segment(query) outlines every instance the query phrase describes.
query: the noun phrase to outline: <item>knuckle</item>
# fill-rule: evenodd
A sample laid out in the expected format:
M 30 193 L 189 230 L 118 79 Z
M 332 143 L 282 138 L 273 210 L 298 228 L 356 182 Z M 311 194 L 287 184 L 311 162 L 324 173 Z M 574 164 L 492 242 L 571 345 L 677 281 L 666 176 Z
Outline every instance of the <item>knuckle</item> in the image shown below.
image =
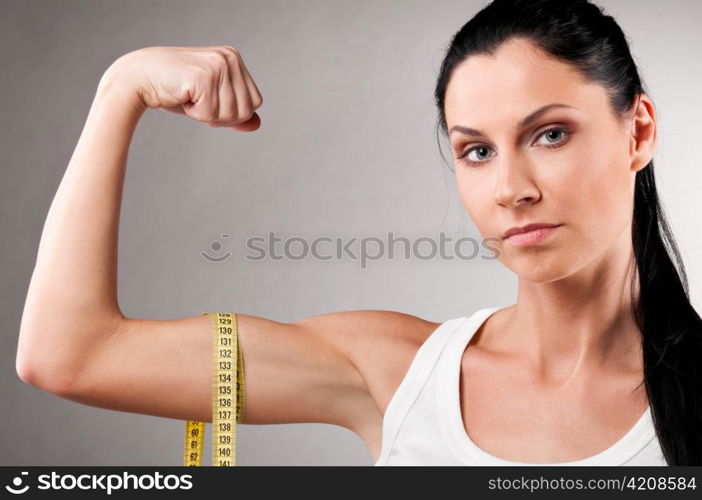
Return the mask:
M 227 45 L 223 46 L 223 47 L 227 53 L 228 53 L 237 57 L 241 56 L 240 55 L 240 52 L 234 47 Z
M 205 53 L 205 59 L 212 69 L 218 70 L 218 71 L 227 66 L 227 59 L 225 55 L 218 51 L 213 51 Z
M 239 62 L 238 58 L 234 55 L 226 51 L 223 55 L 225 61 L 228 67 L 228 69 L 232 70 L 233 74 L 236 75 L 238 74 Z

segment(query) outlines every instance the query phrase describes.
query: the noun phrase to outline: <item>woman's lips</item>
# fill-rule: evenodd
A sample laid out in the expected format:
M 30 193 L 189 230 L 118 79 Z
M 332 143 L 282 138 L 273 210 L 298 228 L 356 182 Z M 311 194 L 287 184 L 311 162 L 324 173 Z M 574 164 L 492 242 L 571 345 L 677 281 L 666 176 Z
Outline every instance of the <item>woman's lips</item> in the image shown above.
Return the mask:
M 506 238 L 505 241 L 515 246 L 522 247 L 537 244 L 545 240 L 561 226 L 553 226 L 551 227 L 544 227 L 521 233 L 514 234 Z

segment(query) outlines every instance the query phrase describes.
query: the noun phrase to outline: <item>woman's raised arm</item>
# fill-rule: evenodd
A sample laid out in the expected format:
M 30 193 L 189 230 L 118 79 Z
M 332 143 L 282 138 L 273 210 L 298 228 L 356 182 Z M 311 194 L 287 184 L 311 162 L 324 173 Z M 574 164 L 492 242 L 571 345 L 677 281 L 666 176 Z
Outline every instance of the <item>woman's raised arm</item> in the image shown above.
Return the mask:
M 187 420 L 211 421 L 211 370 L 212 330 L 208 317 L 201 315 L 171 320 L 155 320 L 124 317 L 117 301 L 117 242 L 121 199 L 129 146 L 140 117 L 150 108 L 162 108 L 209 124 L 244 131 L 255 131 L 261 123 L 255 111 L 263 101 L 237 50 L 230 47 L 150 47 L 127 54 L 113 63 L 102 78 L 77 145 L 50 208 L 43 231 L 22 318 L 16 366 L 19 376 L 27 383 L 72 400 L 99 407 Z M 376 402 L 386 403 L 392 392 L 379 387 L 369 388 L 368 379 L 398 383 L 418 344 L 437 324 L 393 311 L 351 311 L 326 314 L 286 324 L 237 312 L 246 379 L 246 411 L 243 423 L 328 422 L 355 429 L 380 423 L 381 413 Z M 396 356 L 402 368 L 398 371 L 387 361 Z M 408 347 L 404 355 L 396 355 L 399 343 Z

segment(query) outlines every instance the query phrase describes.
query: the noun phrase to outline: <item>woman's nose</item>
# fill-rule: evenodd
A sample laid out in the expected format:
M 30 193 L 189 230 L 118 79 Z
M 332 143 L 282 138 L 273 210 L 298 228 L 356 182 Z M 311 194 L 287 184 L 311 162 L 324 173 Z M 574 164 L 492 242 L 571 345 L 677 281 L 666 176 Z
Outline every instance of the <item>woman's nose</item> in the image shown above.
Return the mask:
M 495 201 L 500 205 L 511 208 L 526 204 L 531 204 L 536 202 L 540 197 L 540 193 L 533 178 L 530 166 L 524 160 L 520 160 L 516 158 L 505 158 L 499 166 L 499 176 L 496 187 L 495 194 Z

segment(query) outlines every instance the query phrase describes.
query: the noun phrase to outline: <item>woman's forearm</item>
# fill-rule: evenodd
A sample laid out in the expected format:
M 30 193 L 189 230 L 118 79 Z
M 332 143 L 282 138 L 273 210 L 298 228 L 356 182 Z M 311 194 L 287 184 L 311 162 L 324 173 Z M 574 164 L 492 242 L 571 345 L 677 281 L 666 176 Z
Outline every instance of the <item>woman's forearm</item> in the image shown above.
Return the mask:
M 17 370 L 21 377 L 36 385 L 56 384 L 68 384 L 89 352 L 118 328 L 124 318 L 119 307 L 117 297 L 117 256 L 120 207 L 129 147 L 139 120 L 147 108 L 128 83 L 112 75 L 111 67 L 101 79 L 79 140 L 55 195 L 45 222 L 23 312 L 17 356 Z

